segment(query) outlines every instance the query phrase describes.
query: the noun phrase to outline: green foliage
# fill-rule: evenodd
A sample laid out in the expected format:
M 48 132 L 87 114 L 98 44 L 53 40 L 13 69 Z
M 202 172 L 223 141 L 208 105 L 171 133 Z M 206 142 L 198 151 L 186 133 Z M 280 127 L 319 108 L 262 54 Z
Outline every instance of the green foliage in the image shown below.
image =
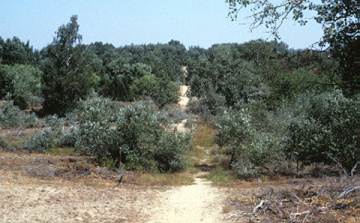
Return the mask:
M 288 141 L 287 154 L 297 160 L 306 164 L 323 162 L 327 164 L 332 163 L 334 159 L 341 163 L 343 167 L 350 171 L 353 167 L 360 159 L 359 132 L 359 121 L 360 119 L 359 100 L 345 98 L 339 89 L 329 93 L 323 93 L 312 98 L 304 116 L 294 120 L 289 127 L 290 136 Z
M 184 111 L 179 109 L 178 105 L 170 105 L 168 106 L 163 108 L 162 112 L 164 116 L 165 117 L 166 117 L 168 122 L 171 123 L 180 123 L 180 122 L 188 117 L 187 113 Z
M 4 97 L 6 94 L 10 93 L 15 96 L 21 97 L 26 100 L 26 104 L 28 103 L 33 106 L 34 106 L 41 101 L 41 79 L 42 73 L 39 69 L 29 65 L 23 65 L 15 64 L 17 65 L 10 66 L 4 65 L 0 65 L 0 87 L 1 85 L 0 97 Z
M 32 45 L 31 47 L 29 41 L 26 42 L 28 43 L 21 42 L 21 41 L 18 37 L 14 37 L 11 39 L 7 39 L 6 41 L 0 40 L 0 55 L 1 63 L 4 64 L 10 65 L 21 64 L 31 64 L 35 65 L 37 63 L 38 57 L 37 59 L 37 54 L 38 52 L 33 50 Z
M 63 116 L 68 112 L 74 109 L 78 100 L 86 97 L 95 87 L 99 80 L 97 73 L 101 71 L 102 63 L 92 51 L 86 50 L 85 46 L 80 43 L 82 37 L 78 33 L 79 26 L 77 22 L 77 16 L 72 16 L 69 24 L 60 26 L 52 43 L 53 44 L 47 46 L 42 53 L 46 58 L 42 67 L 44 74 L 42 80 L 42 92 L 45 100 L 43 104 L 44 111 L 49 114 L 57 114 Z
M 132 169 L 144 171 L 159 171 L 163 172 L 170 171 L 176 171 L 184 167 L 185 163 L 184 155 L 186 154 L 190 147 L 191 136 L 187 134 L 179 134 L 175 132 L 169 132 L 164 129 L 164 122 L 159 115 L 156 107 L 150 104 L 136 103 L 131 105 L 127 105 L 115 113 L 106 114 L 102 111 L 110 111 L 103 108 L 110 106 L 109 101 L 102 98 L 93 98 L 83 102 L 83 105 L 89 109 L 81 109 L 79 116 L 82 117 L 80 123 L 79 135 L 75 148 L 85 154 L 97 156 L 99 161 L 112 159 L 111 160 L 120 162 L 128 169 Z
M 24 146 L 25 150 L 38 152 L 41 153 L 45 153 L 46 151 L 47 150 L 55 147 L 55 143 L 56 135 L 49 129 L 45 129 L 38 131 L 33 135 L 30 138 L 25 144 Z
M 154 154 L 154 158 L 157 164 L 157 169 L 161 172 L 166 172 L 168 171 L 173 172 L 182 170 L 188 165 L 188 161 L 186 156 L 191 150 L 191 146 L 192 134 L 177 133 L 175 128 L 174 132 L 169 132 L 165 131 L 163 132 L 159 141 L 157 144 L 155 153 Z
M 326 75 L 319 75 L 312 71 L 310 71 L 305 68 L 300 68 L 290 72 L 285 71 L 279 72 L 273 79 L 269 81 L 269 86 L 271 90 L 271 93 L 267 99 L 267 103 L 271 106 L 278 106 L 280 102 L 284 99 L 291 101 L 297 98 L 301 94 L 307 91 L 310 91 L 318 93 L 324 92 L 331 89 L 334 86 L 331 82 L 330 77 Z
M 339 62 L 339 66 L 338 73 L 341 78 L 337 83 L 344 91 L 348 95 L 355 95 L 359 93 L 360 87 L 360 79 L 358 73 L 359 67 L 356 62 L 360 55 L 359 46 L 359 20 L 360 18 L 358 1 L 338 0 L 340 1 L 324 0 L 320 2 L 316 1 L 305 1 L 299 2 L 293 1 L 289 1 L 276 4 L 272 4 L 259 0 L 252 1 L 244 0 L 226 0 L 229 5 L 229 16 L 235 21 L 239 12 L 243 7 L 250 7 L 253 13 L 253 21 L 250 28 L 253 29 L 263 25 L 277 38 L 279 37 L 279 28 L 288 17 L 302 25 L 307 25 L 308 19 L 304 15 L 309 12 L 314 12 L 318 15 L 310 18 L 322 25 L 323 31 L 323 35 L 319 43 L 321 47 L 326 46 L 330 46 L 332 53 Z
M 13 102 L 8 99 L 12 96 L 8 95 L 10 96 L 5 97 L 5 99 L 2 106 L 2 110 L 0 110 L 0 127 L 2 128 L 17 127 L 30 127 L 41 126 L 42 124 L 38 119 L 34 113 L 25 112 L 21 112 L 19 108 L 16 106 L 14 106 Z
M 52 116 L 47 116 L 45 119 L 45 128 L 35 132 L 30 138 L 29 140 L 25 142 L 24 146 L 25 150 L 32 151 L 30 152 L 36 151 L 34 152 L 44 153 L 49 151 L 52 149 L 59 147 L 74 146 L 75 142 L 74 141 L 77 135 L 77 131 L 73 128 L 68 131 L 63 131 L 64 121 L 62 118 L 58 118 L 57 114 Z
M 179 86 L 173 82 L 171 82 L 169 78 L 165 77 L 161 78 L 158 78 L 153 75 L 145 75 L 140 78 L 135 80 L 133 84 L 130 87 L 130 89 L 134 94 L 136 98 L 148 98 L 153 99 L 155 103 L 161 107 L 167 104 L 177 102 L 178 100 L 178 95 L 177 91 Z
M 16 127 L 21 125 L 21 121 L 20 110 L 19 108 L 14 106 L 12 102 L 13 101 L 5 100 L 4 101 L 2 106 L 2 110 L 0 114 L 0 127 L 5 128 L 12 127 Z M 7 99 L 11 96 L 9 96 L 5 99 Z
M 242 110 L 238 111 L 225 111 L 215 126 L 217 127 L 218 131 L 216 139 L 217 144 L 221 147 L 225 147 L 228 151 L 228 155 L 230 155 L 230 164 L 229 168 L 231 169 L 233 164 L 237 162 L 239 154 L 243 149 L 245 141 L 250 138 L 253 130 L 252 126 L 250 124 L 250 116 L 246 110 Z
M 251 123 L 251 117 L 248 111 L 244 109 L 228 111 L 221 116 L 216 124 L 218 131 L 216 140 L 218 145 L 222 148 L 222 152 L 230 156 L 229 165 L 229 169 L 234 168 L 239 176 L 246 178 L 256 176 L 269 164 L 275 164 L 280 160 L 282 152 L 281 140 L 275 135 L 257 130 L 255 128 Z
M 112 108 L 112 104 L 111 100 L 100 97 L 93 96 L 86 100 L 80 102 L 78 114 L 80 122 L 79 133 L 78 138 L 75 145 L 75 148 L 85 154 L 98 156 L 98 159 L 103 159 L 108 157 L 112 155 L 111 152 L 115 152 L 118 150 L 117 143 L 115 136 L 115 131 L 116 113 Z M 114 159 L 117 158 L 114 153 Z
M 178 85 L 173 82 L 165 72 L 160 72 L 157 77 L 153 72 L 151 66 L 141 63 L 137 63 L 130 65 L 125 58 L 119 58 L 108 64 L 108 68 L 110 71 L 110 75 L 104 77 L 105 79 L 101 82 L 104 83 L 102 94 L 121 101 L 132 101 L 135 99 L 152 99 L 158 106 L 162 107 L 167 104 L 175 102 L 178 100 Z
M 28 108 L 28 104 L 24 96 L 20 95 L 18 95 L 14 97 L 14 106 L 18 106 L 21 110 L 24 110 Z

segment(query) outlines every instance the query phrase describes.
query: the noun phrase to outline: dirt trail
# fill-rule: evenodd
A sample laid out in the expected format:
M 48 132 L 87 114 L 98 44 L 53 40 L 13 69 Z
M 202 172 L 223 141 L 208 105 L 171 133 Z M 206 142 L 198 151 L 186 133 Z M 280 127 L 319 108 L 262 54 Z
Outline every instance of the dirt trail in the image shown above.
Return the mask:
M 181 85 L 180 88 L 179 92 L 180 94 L 180 99 L 178 103 L 180 107 L 180 110 L 186 110 L 187 104 L 188 106 L 189 99 L 186 95 L 187 90 L 188 92 L 189 87 L 185 85 Z M 187 120 L 188 119 L 183 119 L 178 125 L 177 123 L 177 128 L 178 132 L 186 132 L 186 129 L 185 124 Z
M 185 110 L 187 105 L 188 105 L 189 99 L 186 95 L 187 90 L 188 92 L 189 87 L 185 85 L 181 85 L 180 88 L 180 99 L 178 103 L 180 105 L 180 109 L 183 110 Z
M 194 184 L 189 186 L 175 187 L 159 195 L 158 200 L 153 204 L 157 204 L 148 213 L 151 217 L 148 223 L 194 223 L 200 222 L 205 223 L 215 223 L 223 222 L 225 216 L 222 212 L 222 203 L 224 196 L 224 191 L 216 187 L 212 187 L 210 182 L 197 177 L 198 176 L 205 173 L 200 173 L 195 176 Z M 181 110 L 185 110 L 190 99 L 185 95 L 188 90 L 188 86 L 182 85 L 180 88 L 180 97 L 179 104 Z M 178 131 L 181 132 L 187 131 L 184 125 L 187 120 L 185 118 L 177 127 Z
M 222 212 L 222 208 L 223 192 L 219 189 L 211 186 L 209 181 L 199 178 L 195 178 L 195 184 L 189 186 L 175 187 L 165 192 L 158 197 L 159 206 L 154 208 L 150 213 L 151 218 L 147 223 L 170 223 L 168 222 L 177 223 L 195 223 L 199 222 L 208 223 L 223 222 L 225 216 Z

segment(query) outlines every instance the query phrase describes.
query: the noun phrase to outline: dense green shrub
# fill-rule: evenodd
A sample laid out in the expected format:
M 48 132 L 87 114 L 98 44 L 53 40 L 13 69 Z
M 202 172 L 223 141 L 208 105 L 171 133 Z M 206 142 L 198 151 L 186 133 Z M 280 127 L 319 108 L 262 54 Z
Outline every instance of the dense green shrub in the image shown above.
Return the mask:
M 81 117 L 79 133 L 76 143 L 76 149 L 87 155 L 93 155 L 97 157 L 99 162 L 106 160 L 111 160 L 117 162 L 117 165 L 122 164 L 128 169 L 146 171 L 159 171 L 163 172 L 170 171 L 175 171 L 183 168 L 185 164 L 183 155 L 187 153 L 190 148 L 191 136 L 188 134 L 181 134 L 165 130 L 166 122 L 158 112 L 157 107 L 151 104 L 141 103 L 137 103 L 125 106 L 115 113 L 103 113 L 105 107 L 109 106 L 109 100 L 101 98 L 92 98 L 82 103 L 89 109 L 82 109 L 79 115 Z
M 30 138 L 29 140 L 25 142 L 24 146 L 25 150 L 38 152 L 43 153 L 52 148 L 61 146 L 61 140 L 64 134 L 62 130 L 64 124 L 64 120 L 60 118 L 57 117 L 57 115 L 52 115 L 54 116 L 49 116 L 45 117 L 45 128 L 35 132 Z
M 75 126 L 71 126 L 67 131 L 62 132 L 62 133 L 58 142 L 58 146 L 61 147 L 75 147 L 75 146 L 77 139 L 78 135 L 78 131 Z
M 19 108 L 14 106 L 12 101 L 6 100 L 5 99 L 2 106 L 2 110 L 0 113 L 0 127 L 5 128 L 12 127 L 16 127 L 21 125 L 21 119 L 20 110 Z
M 230 157 L 229 162 L 229 168 L 235 170 L 240 177 L 251 177 L 255 176 L 261 172 L 264 167 L 266 169 L 268 164 L 275 164 L 280 160 L 282 152 L 281 139 L 275 135 L 257 130 L 251 123 L 251 117 L 249 111 L 245 109 L 239 110 L 228 110 L 220 117 L 218 119 L 216 126 L 218 130 L 216 141 L 219 146 L 222 147 L 222 151 Z
M 29 105 L 36 106 L 37 102 L 41 102 L 41 79 L 42 73 L 39 69 L 29 65 L 21 65 L 17 64 L 10 66 L 0 65 L 0 98 L 4 97 L 7 94 L 11 94 L 16 97 L 10 98 L 14 100 L 14 104 L 20 107 L 21 110 L 26 109 Z
M 14 106 L 13 102 L 9 100 L 4 100 L 2 107 L 2 110 L 0 110 L 0 127 L 4 128 L 15 127 L 29 127 L 44 126 L 44 123 L 40 122 L 36 115 L 34 113 L 30 112 L 21 112 L 18 106 Z M 11 96 L 9 96 L 5 99 L 7 99 Z
M 323 163 L 327 164 L 331 163 L 335 160 L 348 170 L 351 170 L 356 163 L 360 160 L 360 108 L 360 104 L 359 99 L 348 99 L 338 90 L 321 94 L 310 99 L 310 103 L 307 112 L 304 116 L 294 120 L 289 127 L 289 137 L 287 149 L 288 156 L 299 162 L 303 162 L 303 164 L 318 163 Z
M 184 111 L 178 108 L 180 107 L 172 105 L 171 105 L 169 106 L 164 108 L 161 112 L 168 121 L 170 123 L 178 123 L 187 118 L 188 116 L 188 114 Z
M 16 106 L 17 106 L 22 110 L 24 110 L 28 108 L 28 103 L 25 97 L 21 95 L 16 95 L 14 98 L 13 104 Z
M 54 134 L 54 132 L 47 128 L 42 130 L 41 130 L 32 135 L 28 141 L 26 141 L 24 146 L 25 150 L 32 151 L 30 152 L 36 151 L 34 152 L 44 153 L 49 149 L 54 148 L 56 144 L 55 139 L 56 141 L 56 134 Z

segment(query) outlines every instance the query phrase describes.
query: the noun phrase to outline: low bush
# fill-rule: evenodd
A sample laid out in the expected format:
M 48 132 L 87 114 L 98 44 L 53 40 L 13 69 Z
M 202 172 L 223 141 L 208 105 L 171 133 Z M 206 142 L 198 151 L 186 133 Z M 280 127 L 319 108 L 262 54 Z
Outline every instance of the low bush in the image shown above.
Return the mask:
M 35 152 L 44 153 L 49 149 L 54 148 L 56 144 L 55 143 L 56 136 L 55 135 L 50 129 L 44 129 L 40 131 L 38 131 L 33 135 L 30 138 L 25 144 L 24 146 L 25 150 L 32 152 Z
M 163 109 L 163 112 L 164 110 L 166 116 L 169 123 L 178 123 L 187 118 L 188 116 L 186 112 L 181 110 L 177 107 L 173 106 L 169 106 L 168 108 Z
M 224 113 L 223 116 L 219 118 L 215 126 L 217 127 L 218 132 L 216 138 L 216 142 L 221 148 L 221 152 L 229 156 L 229 160 L 227 161 L 229 169 L 234 169 L 240 177 L 250 178 L 260 174 L 264 169 L 268 169 L 268 165 L 277 163 L 283 157 L 282 152 L 281 138 L 279 138 L 275 135 L 258 130 L 251 124 L 251 117 L 248 110 L 244 109 L 239 110 L 229 110 Z
M 36 131 L 24 145 L 25 150 L 29 151 L 34 152 L 44 153 L 51 149 L 58 147 L 73 147 L 77 138 L 77 131 L 75 127 L 70 127 L 69 130 L 63 130 L 64 124 L 65 123 L 63 118 L 58 118 L 56 114 L 52 116 L 46 116 L 43 130 Z
M 20 126 L 21 124 L 20 110 L 19 108 L 14 106 L 12 101 L 8 100 L 4 100 L 2 108 L 2 110 L 0 113 L 0 127 L 4 128 L 15 127 Z
M 10 100 L 11 95 L 7 95 L 9 96 L 6 96 L 2 106 L 2 110 L 0 110 L 0 127 L 5 128 L 20 127 L 28 127 L 43 126 L 43 123 L 40 122 L 35 114 L 31 112 L 21 112 L 19 108 L 17 108 L 19 107 L 14 105 L 13 101 Z
M 289 139 L 287 142 L 287 155 L 296 161 L 304 164 L 321 163 L 330 164 L 328 163 L 339 162 L 348 172 L 360 159 L 360 99 L 348 99 L 338 90 L 321 94 L 316 96 L 311 99 L 307 111 L 303 117 L 293 120 L 289 128 Z
M 28 106 L 29 108 L 28 103 L 25 97 L 21 95 L 16 95 L 14 98 L 14 102 L 13 102 L 15 106 L 17 106 L 22 110 L 24 110 L 28 108 Z
M 125 106 L 115 113 L 113 112 L 102 112 L 111 104 L 110 100 L 99 97 L 93 97 L 88 100 L 83 102 L 82 106 L 88 109 L 81 109 L 79 116 L 81 117 L 80 126 L 76 143 L 75 148 L 84 154 L 96 156 L 99 162 L 116 162 L 117 166 L 122 165 L 127 169 L 143 171 L 157 171 L 164 172 L 181 170 L 186 164 L 184 156 L 189 150 L 191 143 L 191 134 L 181 134 L 166 130 L 166 121 L 159 113 L 157 107 L 152 104 L 146 103 L 137 103 Z

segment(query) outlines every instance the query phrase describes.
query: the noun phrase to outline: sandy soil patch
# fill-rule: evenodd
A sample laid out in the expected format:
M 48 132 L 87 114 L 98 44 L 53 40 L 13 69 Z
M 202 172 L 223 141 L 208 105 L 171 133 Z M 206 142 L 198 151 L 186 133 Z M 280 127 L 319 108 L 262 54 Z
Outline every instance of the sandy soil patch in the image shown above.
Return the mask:
M 150 210 L 148 215 L 151 216 L 148 222 L 151 223 L 166 223 L 170 222 L 175 223 L 193 222 L 194 223 L 199 222 L 208 223 L 229 222 L 233 222 L 227 218 L 227 215 L 223 213 L 222 207 L 223 207 L 222 203 L 224 199 L 226 189 L 222 189 L 211 186 L 209 181 L 199 178 L 195 178 L 195 185 L 176 187 L 163 193 L 161 193 L 157 199 L 158 206 Z

